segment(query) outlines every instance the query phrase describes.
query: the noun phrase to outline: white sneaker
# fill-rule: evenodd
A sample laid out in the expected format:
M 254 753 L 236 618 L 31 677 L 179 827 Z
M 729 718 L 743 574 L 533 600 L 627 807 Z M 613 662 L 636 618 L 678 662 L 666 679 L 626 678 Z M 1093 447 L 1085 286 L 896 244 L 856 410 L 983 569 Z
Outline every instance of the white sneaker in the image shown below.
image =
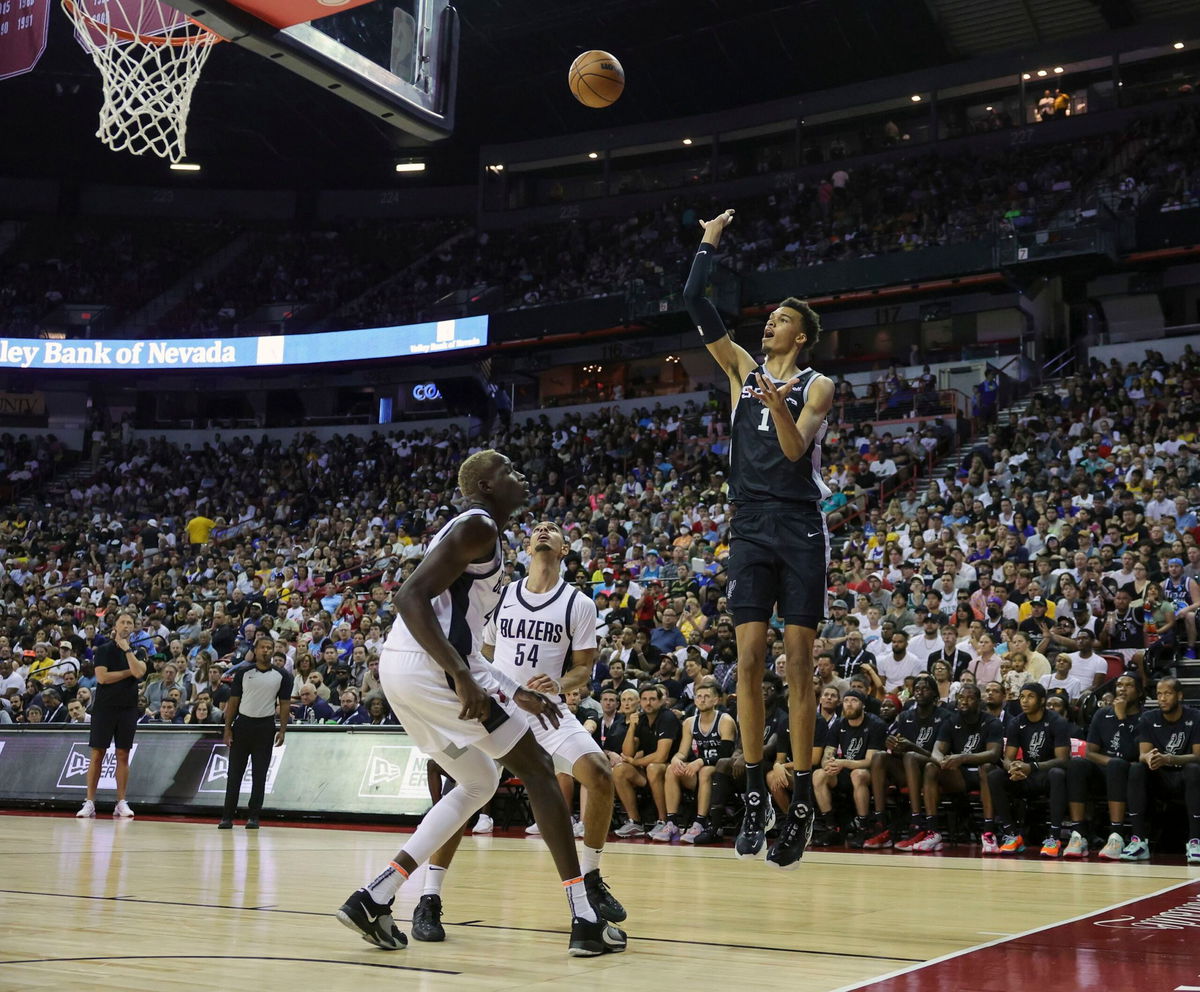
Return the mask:
M 703 827 L 698 821 L 694 821 L 692 825 L 680 837 L 681 842 L 690 844 L 695 842 L 695 838 L 703 832 Z
M 615 835 L 622 838 L 628 838 L 645 836 L 645 830 L 637 821 L 630 820 L 615 831 Z
M 1097 854 L 1103 860 L 1117 861 L 1121 860 L 1121 854 L 1125 844 L 1124 840 L 1121 834 L 1114 832 L 1109 835 L 1105 844 Z
M 924 837 L 912 846 L 913 851 L 925 853 L 930 853 L 940 851 L 944 848 L 943 838 L 939 831 L 934 830 L 932 831 L 927 831 Z
M 76 814 L 76 818 L 96 818 L 96 810 L 95 803 L 91 800 L 85 800 L 81 808 Z
M 573 836 L 576 838 L 583 838 L 585 834 L 585 827 L 581 820 L 577 818 L 573 818 Z
M 130 819 L 135 815 L 126 800 L 119 800 L 115 807 L 113 813 L 113 818 Z
M 536 822 L 534 822 L 525 828 L 525 834 L 531 836 L 540 836 L 541 833 L 540 828 Z
M 652 840 L 660 842 L 669 842 L 679 837 L 680 833 L 679 829 L 672 821 L 658 821 L 655 826 L 650 832 L 648 836 Z
M 485 814 L 479 814 L 476 824 L 472 830 L 472 834 L 491 834 L 494 829 L 494 822 L 492 818 Z

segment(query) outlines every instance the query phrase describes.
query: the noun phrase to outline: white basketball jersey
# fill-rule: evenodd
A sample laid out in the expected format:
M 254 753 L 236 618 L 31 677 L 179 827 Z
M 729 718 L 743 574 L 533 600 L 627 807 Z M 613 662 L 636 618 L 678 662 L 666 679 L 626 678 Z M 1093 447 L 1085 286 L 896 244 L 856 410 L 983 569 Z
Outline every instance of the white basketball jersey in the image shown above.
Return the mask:
M 569 669 L 571 651 L 596 648 L 597 610 L 590 596 L 560 580 L 556 587 L 548 593 L 532 593 L 525 588 L 527 580 L 523 579 L 504 588 L 497 607 L 484 633 L 484 643 L 494 645 L 493 664 L 523 686 L 535 675 L 546 674 L 557 680 Z
M 445 636 L 467 662 L 477 655 L 481 646 L 483 630 L 500 596 L 502 552 L 498 536 L 491 560 L 471 563 L 459 577 L 442 594 L 431 601 L 436 616 Z M 408 630 L 402 619 L 398 617 L 387 636 L 385 647 L 405 651 L 425 652 L 423 648 Z M 474 507 L 449 522 L 431 541 L 427 554 L 432 552 L 451 530 L 469 517 L 480 516 L 491 519 L 485 510 Z

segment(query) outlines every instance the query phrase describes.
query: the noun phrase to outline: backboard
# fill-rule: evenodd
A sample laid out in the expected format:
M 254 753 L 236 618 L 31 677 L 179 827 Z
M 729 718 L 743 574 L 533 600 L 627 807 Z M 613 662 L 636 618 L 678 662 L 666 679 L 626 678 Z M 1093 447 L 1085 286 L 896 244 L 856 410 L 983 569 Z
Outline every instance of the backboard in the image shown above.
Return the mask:
M 428 142 L 449 136 L 453 131 L 459 33 L 456 12 L 447 0 L 163 0 L 226 39 L 288 69 L 364 109 L 381 120 Z

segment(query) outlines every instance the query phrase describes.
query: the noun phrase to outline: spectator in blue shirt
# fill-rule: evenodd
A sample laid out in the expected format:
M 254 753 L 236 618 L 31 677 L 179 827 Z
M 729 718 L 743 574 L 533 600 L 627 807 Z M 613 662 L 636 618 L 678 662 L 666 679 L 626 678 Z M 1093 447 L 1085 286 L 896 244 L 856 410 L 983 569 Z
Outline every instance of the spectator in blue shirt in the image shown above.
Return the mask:
M 682 647 L 686 647 L 686 639 L 677 627 L 678 615 L 673 607 L 668 606 L 662 612 L 660 624 L 650 633 L 651 643 L 662 655 Z

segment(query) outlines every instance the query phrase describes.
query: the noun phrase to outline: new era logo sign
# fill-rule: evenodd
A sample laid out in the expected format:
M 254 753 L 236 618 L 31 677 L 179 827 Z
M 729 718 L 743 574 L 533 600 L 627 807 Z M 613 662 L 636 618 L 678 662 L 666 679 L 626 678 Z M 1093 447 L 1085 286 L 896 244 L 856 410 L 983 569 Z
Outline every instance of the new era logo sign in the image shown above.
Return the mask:
M 229 761 L 228 748 L 223 744 L 213 745 L 198 791 L 200 793 L 225 793 L 229 771 Z M 273 748 L 267 774 L 265 792 L 271 794 L 287 745 Z M 252 765 L 248 763 L 242 779 L 239 792 L 249 792 L 252 784 Z
M 426 775 L 426 758 L 413 746 L 374 746 L 371 750 L 358 792 L 359 798 L 406 798 L 420 799 L 427 796 Z
M 87 790 L 87 776 L 91 760 L 91 750 L 85 742 L 77 742 L 72 744 L 58 780 L 58 788 Z M 114 747 L 110 744 L 102 758 L 98 786 L 99 790 L 115 790 L 117 786 L 116 779 L 116 756 Z M 135 743 L 129 753 L 130 766 L 139 745 Z

